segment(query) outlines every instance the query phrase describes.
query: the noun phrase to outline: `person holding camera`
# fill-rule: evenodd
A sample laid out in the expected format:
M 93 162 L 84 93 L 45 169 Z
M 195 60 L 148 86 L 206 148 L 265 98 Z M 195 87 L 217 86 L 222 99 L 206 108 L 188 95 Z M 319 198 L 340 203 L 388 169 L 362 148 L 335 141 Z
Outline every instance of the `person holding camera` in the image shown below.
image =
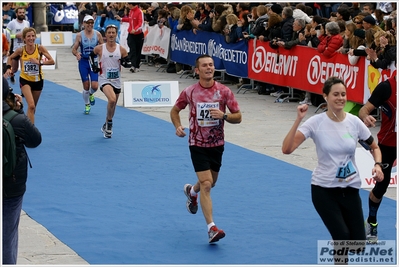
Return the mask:
M 6 78 L 3 75 L 3 117 L 9 112 L 15 111 L 17 114 L 9 121 L 13 128 L 15 135 L 17 163 L 11 176 L 5 175 L 3 169 L 3 180 L 2 227 L 2 264 L 16 264 L 18 251 L 18 230 L 23 198 L 25 192 L 28 173 L 27 165 L 28 159 L 25 147 L 32 148 L 39 146 L 42 140 L 41 134 L 28 117 L 23 113 L 22 97 L 12 93 L 12 89 L 10 88 Z
M 20 87 L 28 106 L 27 116 L 28 116 L 33 124 L 35 121 L 35 114 L 37 105 L 43 88 L 44 82 L 42 67 L 44 65 L 54 65 L 55 61 L 54 60 L 46 48 L 42 45 L 35 44 L 36 36 L 36 30 L 31 27 L 30 28 L 26 28 L 22 31 L 22 35 L 25 45 L 16 49 L 14 53 L 9 56 L 7 62 L 7 69 L 6 74 L 9 78 L 18 69 L 15 69 L 10 65 L 13 60 L 19 59 L 21 64 L 20 83 Z M 44 56 L 47 60 L 42 60 Z
M 336 77 L 330 77 L 325 82 L 322 91 L 328 106 L 327 111 L 313 116 L 301 124 L 308 110 L 308 105 L 304 104 L 297 107 L 297 117 L 292 127 L 287 134 L 282 145 L 282 154 L 291 154 L 308 138 L 312 138 L 316 148 L 318 163 L 312 174 L 311 183 L 311 194 L 313 205 L 329 232 L 333 240 L 349 240 L 366 241 L 364 226 L 362 206 L 359 190 L 361 186 L 361 179 L 355 159 L 355 151 L 359 140 L 365 140 L 375 161 L 371 171 L 375 181 L 381 182 L 384 177 L 381 166 L 382 157 L 380 149 L 368 128 L 358 117 L 344 111 L 347 100 L 347 88 L 343 80 Z M 339 261 L 343 258 L 334 257 Z

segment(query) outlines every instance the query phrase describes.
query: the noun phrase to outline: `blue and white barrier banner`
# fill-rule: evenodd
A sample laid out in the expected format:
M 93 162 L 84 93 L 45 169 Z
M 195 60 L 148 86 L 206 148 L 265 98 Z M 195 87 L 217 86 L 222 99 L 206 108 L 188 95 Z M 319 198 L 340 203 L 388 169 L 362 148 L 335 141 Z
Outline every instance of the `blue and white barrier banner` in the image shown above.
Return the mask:
M 170 41 L 170 35 L 171 31 L 169 27 L 164 26 L 161 28 L 157 25 L 153 26 L 147 26 L 148 32 L 144 40 L 142 51 L 142 54 L 145 55 L 157 54 L 163 58 L 167 59 L 168 57 Z
M 179 88 L 178 81 L 154 81 L 150 82 L 124 82 L 124 107 L 141 107 L 145 106 L 149 107 L 160 106 L 173 106 L 175 103 L 179 95 Z
M 50 10 L 54 15 L 53 19 L 51 24 L 57 25 L 66 24 L 73 24 L 78 21 L 78 16 L 79 12 L 76 6 L 72 5 L 68 6 L 64 6 L 62 10 L 58 10 L 58 5 L 50 5 Z
M 191 31 L 183 30 L 181 31 L 173 31 L 171 37 L 171 60 L 184 64 L 194 66 L 196 58 L 201 55 L 206 54 L 210 55 L 214 59 L 215 69 L 220 70 L 225 70 L 228 74 L 239 77 L 248 77 L 248 69 L 247 65 L 248 59 L 248 45 L 244 40 L 234 43 L 226 43 L 223 35 L 217 33 L 198 31 L 196 35 Z

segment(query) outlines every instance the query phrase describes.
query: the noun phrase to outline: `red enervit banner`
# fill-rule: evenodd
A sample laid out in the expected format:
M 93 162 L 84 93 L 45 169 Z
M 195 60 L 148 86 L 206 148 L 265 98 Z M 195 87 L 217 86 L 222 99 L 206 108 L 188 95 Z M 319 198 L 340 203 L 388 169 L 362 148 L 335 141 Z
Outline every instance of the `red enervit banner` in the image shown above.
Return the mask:
M 269 42 L 265 42 L 250 40 L 248 50 L 249 59 L 248 62 L 248 78 L 255 80 L 265 82 L 282 86 L 286 86 L 311 92 L 321 94 L 324 82 L 331 76 L 335 76 L 343 79 L 347 86 L 347 100 L 363 104 L 365 90 L 369 91 L 368 85 L 364 83 L 366 74 L 365 70 L 365 57 L 360 57 L 356 65 L 351 65 L 348 60 L 348 56 L 343 54 L 337 53 L 332 57 L 328 58 L 319 53 L 315 48 L 304 46 L 295 46 L 289 50 L 282 48 L 274 49 L 269 46 Z

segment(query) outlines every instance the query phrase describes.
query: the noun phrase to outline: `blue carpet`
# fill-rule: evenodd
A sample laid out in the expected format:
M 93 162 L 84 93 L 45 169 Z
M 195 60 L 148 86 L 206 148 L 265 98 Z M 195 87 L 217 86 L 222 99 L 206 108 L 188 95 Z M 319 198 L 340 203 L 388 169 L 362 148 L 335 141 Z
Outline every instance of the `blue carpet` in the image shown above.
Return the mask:
M 184 183 L 194 183 L 196 179 L 189 155 L 187 139 L 178 138 L 171 123 L 122 107 L 117 107 L 114 119 L 114 133 L 112 139 L 104 139 L 100 129 L 105 120 L 106 102 L 97 98 L 90 115 L 84 115 L 81 93 L 45 80 L 45 87 L 37 108 L 36 123 L 43 136 L 43 143 L 37 149 L 28 149 L 33 168 L 29 170 L 28 188 L 22 208 L 32 217 L 91 264 L 316 264 L 317 241 L 331 238 L 313 207 L 310 197 L 310 171 L 229 143 L 226 144 L 223 164 L 217 185 L 212 192 L 215 223 L 226 232 L 226 237 L 214 245 L 208 245 L 206 224 L 200 209 L 196 215 L 189 214 L 185 206 L 186 198 L 182 191 Z M 379 236 L 381 240 L 396 239 L 396 202 L 385 198 L 379 212 Z M 368 192 L 361 190 L 364 208 L 366 212 Z

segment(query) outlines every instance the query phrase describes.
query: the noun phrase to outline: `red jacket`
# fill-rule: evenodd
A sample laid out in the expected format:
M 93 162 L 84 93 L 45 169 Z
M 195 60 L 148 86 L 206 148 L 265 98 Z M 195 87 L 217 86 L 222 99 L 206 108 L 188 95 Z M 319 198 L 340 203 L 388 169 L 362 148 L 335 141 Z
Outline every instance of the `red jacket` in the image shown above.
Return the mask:
M 140 34 L 143 32 L 143 28 L 144 18 L 143 12 L 141 10 L 138 6 L 136 6 L 132 8 L 129 13 L 129 17 L 124 17 L 122 18 L 122 22 L 127 22 L 130 24 L 129 25 L 128 29 L 129 35 L 134 28 L 135 31 L 134 35 Z
M 343 43 L 343 39 L 341 35 L 339 34 L 335 34 L 337 35 L 322 37 L 321 35 L 319 38 L 320 42 L 317 48 L 318 52 L 329 58 L 333 56 L 340 47 L 342 47 Z

